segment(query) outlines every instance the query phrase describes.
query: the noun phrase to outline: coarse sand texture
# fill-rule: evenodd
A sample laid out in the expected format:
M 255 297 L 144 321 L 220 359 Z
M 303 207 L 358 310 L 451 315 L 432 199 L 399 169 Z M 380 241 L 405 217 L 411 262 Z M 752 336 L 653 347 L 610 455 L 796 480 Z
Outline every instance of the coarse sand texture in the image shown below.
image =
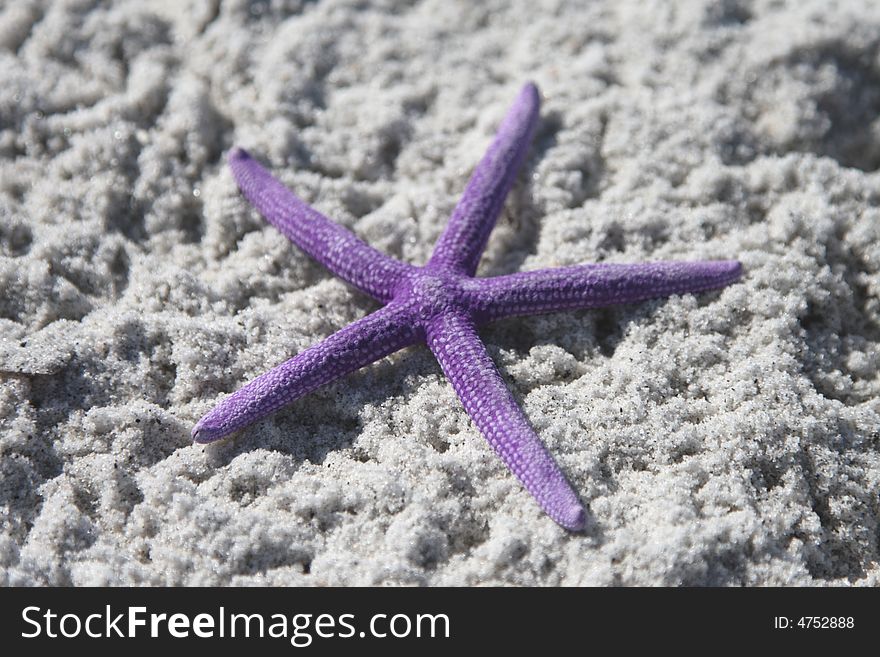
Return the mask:
M 679 2 L 168 0 L 0 0 L 0 584 L 7 585 L 342 585 L 879 585 L 880 565 L 880 3 L 860 1 L 686 0 Z M 477 270 L 478 277 L 589 263 L 619 264 L 666 260 L 740 260 L 743 278 L 723 289 L 615 307 L 500 320 L 478 332 L 514 397 L 588 511 L 585 531 L 568 533 L 544 514 L 479 434 L 428 349 L 412 346 L 314 392 L 220 443 L 193 446 L 189 433 L 197 420 L 242 385 L 380 306 L 333 276 L 263 220 L 241 194 L 225 161 L 233 145 L 243 146 L 298 196 L 384 254 L 411 265 L 424 264 L 515 93 L 532 79 L 544 94 L 534 140 Z

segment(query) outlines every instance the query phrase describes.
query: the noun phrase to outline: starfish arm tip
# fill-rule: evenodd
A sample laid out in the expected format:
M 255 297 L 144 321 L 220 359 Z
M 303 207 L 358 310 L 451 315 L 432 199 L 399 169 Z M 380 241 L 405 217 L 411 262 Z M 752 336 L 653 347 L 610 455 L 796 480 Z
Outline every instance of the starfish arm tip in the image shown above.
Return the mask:
M 216 441 L 223 437 L 226 433 L 221 428 L 212 426 L 207 422 L 207 418 L 202 418 L 193 428 L 191 434 L 192 440 L 194 444 L 208 444 Z
M 540 90 L 536 83 L 532 81 L 527 81 L 524 85 L 522 89 L 523 93 L 528 93 L 532 95 L 537 99 L 540 99 Z
M 579 532 L 584 530 L 586 525 L 586 512 L 583 506 L 577 502 L 562 511 L 558 520 L 559 524 L 566 529 L 573 532 Z
M 718 274 L 722 276 L 726 284 L 733 283 L 741 278 L 743 271 L 743 267 L 741 262 L 737 260 L 724 260 L 716 262 L 715 267 Z
M 235 145 L 228 153 L 228 159 L 229 163 L 234 163 L 234 162 L 243 160 L 250 159 L 250 154 L 244 149 Z

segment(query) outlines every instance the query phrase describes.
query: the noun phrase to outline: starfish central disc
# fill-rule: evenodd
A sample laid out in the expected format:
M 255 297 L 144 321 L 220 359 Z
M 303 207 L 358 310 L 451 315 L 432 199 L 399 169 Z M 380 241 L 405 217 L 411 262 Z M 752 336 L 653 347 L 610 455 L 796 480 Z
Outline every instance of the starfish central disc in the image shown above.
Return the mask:
M 463 309 L 461 278 L 451 274 L 416 271 L 402 285 L 395 298 L 401 301 L 408 301 L 412 303 L 419 319 L 425 323 L 442 314 Z

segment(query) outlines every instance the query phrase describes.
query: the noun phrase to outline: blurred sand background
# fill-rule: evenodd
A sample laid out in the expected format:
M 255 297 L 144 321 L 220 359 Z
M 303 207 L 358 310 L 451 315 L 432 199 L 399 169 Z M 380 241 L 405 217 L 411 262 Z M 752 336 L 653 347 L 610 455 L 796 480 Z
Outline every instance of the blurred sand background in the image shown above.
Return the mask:
M 880 524 L 880 3 L 851 1 L 534 2 L 218 0 L 0 1 L 0 582 L 7 585 L 172 584 L 877 585 Z M 482 275 L 588 262 L 740 257 L 745 279 L 722 291 L 614 308 L 500 322 L 482 332 L 490 350 L 534 426 L 589 507 L 590 525 L 584 534 L 569 534 L 545 517 L 476 431 L 426 348 L 409 348 L 314 394 L 217 446 L 191 446 L 190 427 L 211 406 L 250 379 L 377 307 L 320 268 L 259 217 L 240 196 L 223 159 L 233 144 L 246 147 L 303 198 L 383 251 L 408 262 L 423 263 L 509 103 L 525 80 L 535 80 L 545 96 L 537 139 L 479 268 Z

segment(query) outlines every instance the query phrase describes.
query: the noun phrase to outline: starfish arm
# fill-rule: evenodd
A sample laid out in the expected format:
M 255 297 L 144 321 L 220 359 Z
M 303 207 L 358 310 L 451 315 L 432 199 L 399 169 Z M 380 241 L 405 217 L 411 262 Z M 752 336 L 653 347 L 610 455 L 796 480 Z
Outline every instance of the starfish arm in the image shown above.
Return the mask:
M 537 436 L 511 394 L 477 334 L 473 321 L 467 315 L 453 312 L 436 317 L 427 327 L 427 342 L 471 418 L 496 452 L 551 518 L 565 528 L 576 531 L 583 529 L 585 522 L 585 510 L 557 465 Z
M 200 443 L 213 442 L 278 410 L 282 407 L 322 386 L 415 342 L 421 339 L 423 333 L 413 318 L 411 305 L 392 303 L 353 323 L 252 381 L 217 405 L 196 424 L 192 431 L 193 441 Z
M 512 316 L 539 314 L 574 309 L 591 308 L 628 303 L 675 294 L 692 293 L 723 287 L 738 280 L 741 274 L 741 264 L 737 261 L 669 261 L 643 264 L 593 264 L 532 271 L 485 279 L 473 279 L 469 282 L 466 296 L 477 320 L 481 322 Z
M 523 162 L 536 127 L 540 102 L 538 90 L 534 84 L 528 83 L 523 88 L 501 124 L 494 140 L 473 173 L 462 197 L 455 209 L 445 230 L 437 242 L 428 266 L 468 275 L 473 275 L 509 191 Z
M 229 155 L 229 165 L 243 194 L 267 220 L 304 251 L 337 276 L 383 303 L 391 300 L 395 286 L 413 268 L 389 257 L 369 246 L 345 228 L 335 223 L 301 200 L 242 149 L 234 148 Z

